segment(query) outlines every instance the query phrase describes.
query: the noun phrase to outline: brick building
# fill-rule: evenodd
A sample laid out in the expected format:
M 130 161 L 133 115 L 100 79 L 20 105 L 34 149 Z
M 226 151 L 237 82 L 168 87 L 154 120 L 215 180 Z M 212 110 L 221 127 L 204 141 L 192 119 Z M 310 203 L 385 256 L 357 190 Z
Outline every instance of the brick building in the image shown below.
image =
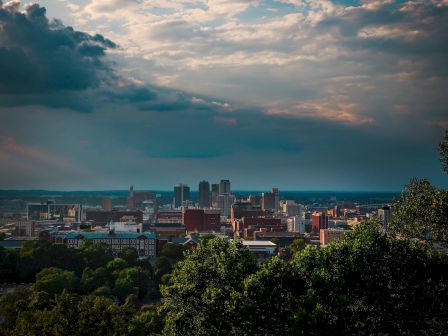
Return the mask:
M 211 209 L 198 209 L 184 208 L 182 214 L 182 220 L 185 226 L 187 233 L 193 232 L 197 232 L 212 231 L 216 232 L 220 231 L 220 211 Z

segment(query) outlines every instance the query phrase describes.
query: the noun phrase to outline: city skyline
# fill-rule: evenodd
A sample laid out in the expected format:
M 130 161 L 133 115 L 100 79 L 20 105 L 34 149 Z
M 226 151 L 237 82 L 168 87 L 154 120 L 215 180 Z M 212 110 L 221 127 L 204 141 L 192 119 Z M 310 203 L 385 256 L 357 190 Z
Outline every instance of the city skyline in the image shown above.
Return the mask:
M 198 183 L 204 179 L 214 184 L 227 177 L 236 190 L 270 190 L 273 186 L 283 190 L 323 191 L 399 191 L 412 177 L 427 178 L 436 185 L 447 186 L 448 182 L 441 171 L 437 146 L 448 123 L 446 86 L 448 78 L 448 3 L 441 0 L 426 1 L 226 0 L 205 1 L 41 0 L 34 4 L 0 1 L 0 125 L 0 189 L 93 190 L 124 190 L 133 185 L 140 190 L 171 190 L 174 184 L 182 182 L 196 190 Z

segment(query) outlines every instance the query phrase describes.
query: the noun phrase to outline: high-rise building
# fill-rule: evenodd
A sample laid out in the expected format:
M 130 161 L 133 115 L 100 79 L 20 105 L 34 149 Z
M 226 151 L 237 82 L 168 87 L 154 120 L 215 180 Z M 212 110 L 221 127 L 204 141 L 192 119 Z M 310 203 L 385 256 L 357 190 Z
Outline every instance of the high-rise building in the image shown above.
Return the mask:
M 174 186 L 174 193 L 173 204 L 174 208 L 178 208 L 184 205 L 184 202 L 189 201 L 190 201 L 190 189 L 188 185 L 183 184 L 179 184 Z
M 321 212 L 315 212 L 313 213 L 312 218 L 312 229 L 313 233 L 317 234 L 319 233 L 321 229 L 328 229 L 328 216 L 325 211 Z
M 273 187 L 272 192 L 274 195 L 274 209 L 277 213 L 279 210 L 279 192 L 278 188 L 274 188 Z
M 111 202 L 111 198 L 109 197 L 104 197 L 102 201 L 102 209 L 106 211 L 111 211 L 112 207 Z
M 287 227 L 289 232 L 297 232 L 301 234 L 304 234 L 305 232 L 305 220 L 303 216 L 296 215 L 287 219 Z
M 234 195 L 230 194 L 219 194 L 217 197 L 217 206 L 221 211 L 221 216 L 229 217 L 231 212 L 231 207 L 235 200 L 236 199 Z
M 262 193 L 262 209 L 265 210 L 275 210 L 275 202 L 276 196 L 274 193 L 268 192 L 266 193 Z
M 219 186 L 219 194 L 230 194 L 231 192 L 231 185 L 229 180 L 221 180 Z
M 201 181 L 199 184 L 198 202 L 200 207 L 210 207 L 210 186 L 208 181 Z
M 378 209 L 378 216 L 382 222 L 384 228 L 388 228 L 387 227 L 390 222 L 391 216 L 391 210 L 390 206 L 383 206 L 383 207 Z
M 212 207 L 218 207 L 217 204 L 217 197 L 219 193 L 219 184 L 212 184 L 211 187 L 211 199 Z

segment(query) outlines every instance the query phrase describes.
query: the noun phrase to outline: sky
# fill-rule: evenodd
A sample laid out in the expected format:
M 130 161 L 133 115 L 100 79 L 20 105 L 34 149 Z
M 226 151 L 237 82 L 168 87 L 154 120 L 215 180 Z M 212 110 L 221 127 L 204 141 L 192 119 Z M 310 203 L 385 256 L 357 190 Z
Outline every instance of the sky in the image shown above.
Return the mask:
M 400 190 L 412 177 L 427 178 L 437 185 L 448 186 L 448 176 L 442 172 L 436 147 L 448 125 L 448 0 L 390 0 L 376 1 L 278 0 L 43 0 L 32 3 L 0 0 L 0 189 L 102 190 L 107 189 L 126 189 L 132 184 L 137 189 L 169 190 L 176 183 L 187 183 L 195 190 L 200 180 L 230 179 L 234 189 L 266 190 L 274 186 L 284 190 Z

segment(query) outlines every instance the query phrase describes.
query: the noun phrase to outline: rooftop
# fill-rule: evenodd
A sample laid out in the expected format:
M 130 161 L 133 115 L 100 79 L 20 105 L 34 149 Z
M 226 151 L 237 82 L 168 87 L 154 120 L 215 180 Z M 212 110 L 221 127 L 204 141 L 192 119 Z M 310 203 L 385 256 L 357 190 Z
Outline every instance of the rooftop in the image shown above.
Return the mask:
M 275 247 L 276 245 L 276 244 L 270 241 L 253 241 L 243 240 L 242 242 L 243 246 L 249 246 L 247 247 L 254 246 L 268 246 Z
M 124 238 L 132 238 L 134 239 L 143 236 L 146 238 L 151 238 L 155 239 L 156 235 L 153 233 L 146 232 L 142 233 L 114 233 L 114 234 L 99 232 L 84 232 L 78 233 L 73 232 L 68 234 L 67 233 L 66 238 L 76 238 L 79 236 L 90 239 L 94 239 L 115 238 L 121 239 Z

